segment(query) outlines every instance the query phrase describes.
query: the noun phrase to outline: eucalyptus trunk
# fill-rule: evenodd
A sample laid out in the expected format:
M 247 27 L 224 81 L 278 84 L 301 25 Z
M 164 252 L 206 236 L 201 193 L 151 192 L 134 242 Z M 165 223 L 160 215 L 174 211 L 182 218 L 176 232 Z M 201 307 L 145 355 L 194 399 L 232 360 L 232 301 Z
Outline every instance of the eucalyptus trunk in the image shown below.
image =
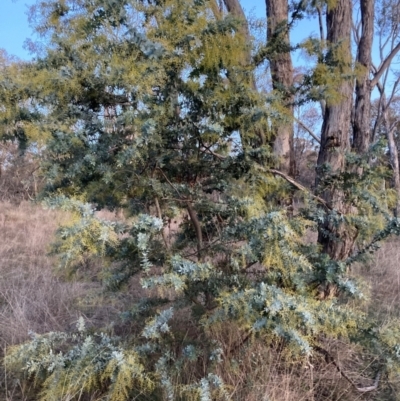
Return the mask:
M 390 122 L 387 103 L 384 93 L 382 93 L 382 118 L 385 131 L 388 143 L 390 162 L 393 172 L 392 180 L 392 184 L 396 192 L 397 196 L 396 207 L 395 205 L 394 213 L 396 217 L 400 217 L 400 173 L 399 158 L 398 151 L 395 139 L 396 125 L 391 125 Z
M 267 39 L 272 50 L 268 53 L 273 88 L 280 93 L 284 101 L 285 117 L 286 122 L 281 122 L 277 123 L 273 126 L 274 138 L 273 149 L 275 155 L 279 161 L 279 169 L 284 173 L 290 176 L 294 176 L 295 168 L 294 161 L 293 138 L 293 96 L 292 92 L 293 82 L 293 67 L 290 50 L 289 28 L 287 23 L 288 19 L 288 0 L 266 0 L 267 26 Z
M 248 40 L 249 43 L 250 41 L 250 32 L 248 22 L 246 16 L 240 3 L 239 0 L 224 0 L 224 3 L 228 12 L 236 17 L 242 21 L 242 32 Z M 248 61 L 250 62 L 251 55 L 249 51 L 248 56 Z
M 360 0 L 361 22 L 362 31 L 358 45 L 357 60 L 357 69 L 359 70 L 357 74 L 355 90 L 355 103 L 353 123 L 353 150 L 361 155 L 367 151 L 370 143 L 371 136 L 370 131 L 371 109 L 371 93 L 372 89 L 370 77 L 371 65 L 371 57 L 374 28 L 374 0 Z
M 252 62 L 251 49 L 251 38 L 249 26 L 246 16 L 242 7 L 239 0 L 224 0 L 225 7 L 230 14 L 236 17 L 241 20 L 242 24 L 241 33 L 245 37 L 248 44 L 248 48 L 245 57 L 245 61 L 246 65 L 250 66 Z M 257 90 L 257 86 L 253 74 L 250 78 L 251 81 L 251 85 L 254 90 Z M 261 138 L 261 143 L 265 142 L 264 141 L 264 135 L 259 135 Z
M 351 68 L 351 45 L 352 5 L 350 0 L 337 0 L 332 8 L 328 6 L 326 19 L 327 25 L 327 39 L 331 49 L 327 57 L 330 66 L 336 70 L 337 96 L 332 102 L 327 100 L 321 135 L 321 144 L 317 164 L 317 185 L 322 183 L 325 174 L 323 166 L 329 166 L 331 175 L 338 176 L 346 170 L 346 153 L 350 149 L 351 114 L 353 99 L 353 82 L 349 79 Z M 344 260 L 350 255 L 357 235 L 357 231 L 344 223 L 336 223 L 329 220 L 324 224 L 320 226 L 318 240 L 324 251 L 334 260 Z M 326 203 L 339 214 L 348 214 L 352 208 L 346 201 L 343 189 L 338 186 L 331 186 L 321 194 Z
M 388 128 L 387 133 L 387 138 L 389 147 L 390 159 L 393 171 L 393 186 L 395 190 L 397 195 L 397 199 L 395 208 L 394 213 L 396 217 L 400 217 L 400 185 L 399 158 L 396 143 L 394 138 L 395 128 L 391 127 L 393 128 Z

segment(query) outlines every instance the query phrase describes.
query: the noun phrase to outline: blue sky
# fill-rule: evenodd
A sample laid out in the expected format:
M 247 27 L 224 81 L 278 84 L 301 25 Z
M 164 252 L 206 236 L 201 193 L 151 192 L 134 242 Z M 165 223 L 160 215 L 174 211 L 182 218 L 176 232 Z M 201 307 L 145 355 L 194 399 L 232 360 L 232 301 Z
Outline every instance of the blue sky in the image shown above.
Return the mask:
M 0 48 L 4 48 L 9 54 L 14 55 L 22 59 L 28 59 L 31 57 L 28 52 L 24 50 L 23 45 L 26 39 L 32 37 L 32 31 L 28 23 L 28 15 L 27 17 L 28 6 L 34 4 L 37 0 L 0 0 Z M 261 18 L 265 18 L 265 0 L 243 0 L 242 3 L 246 11 L 253 15 Z M 300 31 L 300 27 L 296 29 Z
M 27 5 L 31 5 L 35 3 L 35 0 L 0 0 L 0 48 L 4 48 L 9 54 L 12 54 L 24 59 L 28 59 L 30 57 L 28 52 L 23 49 L 23 44 L 26 39 L 31 36 L 31 30 L 28 24 L 27 12 L 28 8 Z

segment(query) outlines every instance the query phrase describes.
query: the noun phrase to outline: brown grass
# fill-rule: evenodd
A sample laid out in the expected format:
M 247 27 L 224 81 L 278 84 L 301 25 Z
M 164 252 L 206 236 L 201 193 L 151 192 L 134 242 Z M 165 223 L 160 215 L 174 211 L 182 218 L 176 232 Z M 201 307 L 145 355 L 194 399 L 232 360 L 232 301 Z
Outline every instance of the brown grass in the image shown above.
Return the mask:
M 373 314 L 378 317 L 383 322 L 393 318 L 400 318 L 400 242 L 399 238 L 391 238 L 375 253 L 374 258 L 369 265 L 365 266 L 361 271 L 362 276 L 367 282 L 371 289 L 371 301 L 368 306 L 368 312 Z
M 323 355 L 316 353 L 308 359 L 299 359 L 285 352 L 280 351 L 280 346 L 261 339 L 250 340 L 247 347 L 232 355 L 218 367 L 218 374 L 224 379 L 232 401 L 362 401 L 377 400 L 377 392 L 362 394 L 344 378 L 340 374 L 334 364 L 326 361 Z M 371 360 L 360 349 L 345 342 L 337 341 L 325 342 L 324 346 L 349 378 L 359 387 L 372 386 L 374 381 L 374 373 L 371 367 Z M 216 336 L 220 343 L 224 342 L 228 344 L 237 342 L 238 330 L 225 326 Z
M 61 330 L 69 330 L 75 323 L 80 315 L 84 315 L 89 324 L 99 327 L 104 327 L 114 320 L 118 312 L 122 310 L 125 303 L 140 296 L 138 282 L 131 283 L 126 293 L 114 297 L 112 301 L 101 294 L 101 284 L 96 277 L 68 281 L 55 269 L 56 261 L 47 255 L 56 228 L 66 217 L 63 213 L 46 210 L 27 202 L 23 202 L 18 206 L 7 203 L 0 203 L 0 354 L 4 353 L 8 347 L 29 339 L 29 331 L 40 333 Z M 228 388 L 231 401 L 316 401 L 397 400 L 396 395 L 388 390 L 383 377 L 379 390 L 365 395 L 359 394 L 339 373 L 333 363 L 327 363 L 322 355 L 317 355 L 307 361 L 298 362 L 281 353 L 276 345 L 267 344 L 259 339 L 248 341 L 246 350 L 231 353 L 228 363 L 222 363 L 218 368 Z M 383 324 L 393 317 L 400 317 L 400 240 L 391 238 L 376 254 L 373 261 L 358 271 L 371 288 L 371 301 L 365 306 L 368 312 L 379 317 Z M 370 358 L 359 349 L 344 342 L 336 341 L 324 345 L 350 378 L 359 386 L 367 386 L 372 384 L 374 376 Z M 0 369 L 0 401 L 25 401 L 29 392 Z M 240 338 L 238 329 L 225 325 L 215 336 L 216 340 L 230 348 L 232 344 L 236 344 Z M 187 316 L 181 316 L 182 331 L 189 330 Z M 197 373 L 187 371 L 188 375 Z
M 27 202 L 23 202 L 18 207 L 5 203 L 1 204 L 0 219 L 0 343 L 2 348 L 27 340 L 29 331 L 40 333 L 64 329 L 78 318 L 78 312 L 74 306 L 74 300 L 83 294 L 86 288 L 82 283 L 62 282 L 54 273 L 55 261 L 47 255 L 50 243 L 54 237 L 54 231 L 63 218 L 59 213 L 42 209 Z
M 65 218 L 61 213 L 42 209 L 41 207 L 28 202 L 22 202 L 17 206 L 7 203 L 0 203 L 0 358 L 10 346 L 26 341 L 29 337 L 29 332 L 43 333 L 51 331 L 66 330 L 77 321 L 78 317 L 82 314 L 82 308 L 78 308 L 78 300 L 83 300 L 93 288 L 93 284 L 81 282 L 67 282 L 61 279 L 55 270 L 56 261 L 48 255 L 50 244 L 54 239 L 54 233 L 57 227 Z M 8 392 L 3 399 L 2 394 L 8 377 L 0 370 L 0 400 L 19 400 L 24 397 L 20 391 L 16 392 L 15 383 L 8 383 Z

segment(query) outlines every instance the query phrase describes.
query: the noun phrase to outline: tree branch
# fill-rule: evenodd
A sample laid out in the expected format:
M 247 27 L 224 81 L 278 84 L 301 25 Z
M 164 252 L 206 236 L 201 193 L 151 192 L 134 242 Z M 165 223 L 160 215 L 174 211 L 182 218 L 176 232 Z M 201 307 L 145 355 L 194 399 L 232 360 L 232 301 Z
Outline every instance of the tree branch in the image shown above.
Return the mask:
M 203 144 L 202 145 L 207 152 L 220 160 L 224 160 L 228 157 L 219 154 L 210 149 L 210 147 L 208 147 Z
M 157 167 L 157 169 L 161 172 L 165 179 L 171 187 L 175 190 L 179 197 L 181 197 L 181 195 L 178 190 L 171 182 L 165 174 L 161 168 Z
M 267 169 L 267 172 L 277 175 L 283 178 L 290 183 L 299 190 L 303 192 L 305 192 L 312 196 L 314 199 L 323 205 L 329 210 L 333 210 L 333 208 L 322 198 L 318 196 L 311 193 L 310 192 L 307 188 L 302 185 L 289 176 L 282 172 L 274 169 Z
M 312 130 L 300 120 L 298 118 L 294 117 L 295 122 L 297 123 L 311 135 L 314 140 L 321 144 L 321 142 L 320 140 Z
M 201 260 L 202 259 L 203 239 L 201 226 L 197 216 L 197 214 L 192 205 L 190 202 L 187 202 L 187 208 L 191 221 L 196 233 L 197 241 L 197 247 L 198 259 Z
M 377 374 L 375 378 L 374 385 L 365 387 L 357 387 L 357 386 L 346 374 L 340 367 L 339 365 L 329 352 L 321 347 L 317 346 L 313 346 L 314 350 L 325 356 L 325 360 L 328 364 L 331 363 L 335 366 L 337 370 L 343 378 L 349 382 L 357 391 L 361 393 L 365 393 L 373 391 L 377 389 L 379 384 L 381 374 L 380 370 Z
M 392 50 L 388 56 L 386 58 L 381 64 L 374 77 L 371 81 L 371 88 L 373 88 L 377 83 L 381 77 L 382 75 L 389 66 L 393 59 L 400 50 L 400 41 Z
M 321 41 L 324 41 L 325 39 L 325 35 L 323 26 L 323 22 L 322 11 L 320 6 L 318 6 L 316 7 L 318 14 L 318 20 L 319 24 L 320 36 Z
M 393 85 L 392 92 L 389 99 L 388 99 L 387 103 L 387 107 L 389 107 L 394 99 L 396 94 L 397 88 L 400 82 L 400 75 L 396 80 L 394 84 Z
M 249 332 L 245 334 L 242 338 L 227 350 L 226 354 L 226 358 L 229 359 L 234 351 L 235 351 L 240 347 L 246 343 L 251 337 L 252 332 L 250 330 Z

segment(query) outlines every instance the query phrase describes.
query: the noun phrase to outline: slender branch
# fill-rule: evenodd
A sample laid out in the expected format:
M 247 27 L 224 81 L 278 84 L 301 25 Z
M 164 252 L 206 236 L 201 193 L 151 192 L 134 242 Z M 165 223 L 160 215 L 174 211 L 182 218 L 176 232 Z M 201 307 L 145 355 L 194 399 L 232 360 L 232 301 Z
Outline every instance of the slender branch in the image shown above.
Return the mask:
M 251 331 L 247 333 L 246 333 L 243 338 L 242 338 L 231 347 L 229 349 L 226 353 L 226 357 L 229 358 L 233 352 L 243 345 L 250 339 L 252 333 Z
M 323 355 L 324 355 L 326 363 L 330 364 L 331 363 L 334 365 L 343 378 L 347 380 L 353 387 L 357 388 L 356 384 L 352 381 L 340 367 L 339 365 L 329 352 L 323 348 L 318 346 L 313 346 L 314 350 L 318 352 Z
M 299 190 L 303 192 L 305 192 L 309 194 L 317 201 L 322 204 L 329 210 L 333 210 L 333 208 L 322 198 L 318 196 L 311 193 L 310 192 L 307 188 L 302 185 L 289 176 L 282 172 L 274 169 L 267 169 L 267 172 L 277 175 L 283 178 L 290 183 Z
M 317 6 L 318 18 L 319 23 L 320 37 L 321 41 L 323 41 L 325 40 L 325 36 L 324 32 L 323 23 L 322 11 L 320 6 Z
M 372 135 L 372 141 L 375 138 L 378 128 L 380 125 L 382 119 L 382 115 L 383 101 L 383 87 L 380 81 L 378 81 L 377 86 L 381 96 L 379 97 L 377 109 L 377 116 L 375 120 Z M 372 65 L 372 67 L 376 72 L 376 67 Z
M 177 188 L 174 186 L 162 170 L 162 169 L 158 167 L 157 169 L 159 170 L 164 177 L 165 179 L 168 183 L 176 192 L 181 199 L 181 195 Z
M 360 22 L 358 22 L 357 27 L 353 21 L 352 23 L 352 28 L 354 39 L 357 45 L 358 45 L 360 41 L 360 37 L 359 32 Z
M 204 307 L 195 297 L 191 296 L 189 296 L 190 301 L 194 303 L 196 305 L 202 307 Z
M 294 120 L 304 129 L 312 136 L 312 138 L 320 144 L 321 144 L 321 142 L 320 140 L 314 132 L 306 125 L 299 119 L 295 117 L 294 116 Z
M 373 391 L 377 389 L 379 384 L 381 374 L 380 370 L 377 374 L 375 378 L 374 385 L 372 386 L 362 387 L 358 387 L 347 375 L 340 367 L 338 363 L 332 356 L 329 352 L 321 347 L 317 346 L 314 346 L 314 350 L 325 356 L 325 359 L 328 364 L 331 363 L 335 366 L 337 370 L 343 378 L 349 382 L 357 391 L 361 393 L 365 393 Z
M 202 259 L 203 239 L 202 231 L 201 227 L 197 214 L 192 205 L 190 202 L 187 202 L 187 208 L 191 221 L 196 233 L 197 241 L 197 247 L 198 259 L 201 260 Z
M 155 197 L 155 204 L 158 216 L 159 219 L 163 221 L 162 213 L 159 202 L 158 197 Z M 162 236 L 167 250 L 169 250 L 169 245 L 165 229 L 164 224 L 161 233 L 162 231 Z
M 386 58 L 381 64 L 374 77 L 371 81 L 371 88 L 373 88 L 377 83 L 381 77 L 382 75 L 389 66 L 393 59 L 400 50 L 400 41 L 392 50 L 388 56 Z
M 201 253 L 202 252 L 207 249 L 208 249 L 213 245 L 217 243 L 220 239 L 218 237 L 217 239 L 209 243 L 201 249 Z M 184 254 L 183 257 L 185 258 L 189 258 L 198 254 L 198 251 L 197 251 L 194 253 Z M 229 242 L 224 242 L 225 245 L 231 243 Z
M 186 202 L 184 203 L 190 202 L 194 203 L 196 201 L 186 199 L 178 198 L 166 197 L 161 198 L 162 201 L 169 201 L 182 202 Z
M 247 270 L 259 262 L 257 261 L 253 262 L 251 262 L 247 264 L 244 268 L 244 270 Z
M 197 216 L 197 214 L 192 205 L 192 201 L 186 200 L 186 205 L 191 221 L 196 233 L 197 241 L 197 247 L 198 259 L 201 260 L 201 256 L 203 247 L 203 239 L 201 226 Z M 169 184 L 177 193 L 180 198 L 182 197 L 177 189 L 171 182 L 165 174 L 160 168 L 157 169 L 161 172 L 165 179 Z
M 202 146 L 208 153 L 221 160 L 225 160 L 227 157 L 217 153 L 212 150 L 211 149 L 211 144 L 210 147 L 207 147 L 202 141 Z
M 391 95 L 387 102 L 387 107 L 389 107 L 394 99 L 396 94 L 397 88 L 400 82 L 400 75 L 396 80 L 393 86 Z
M 380 59 L 382 60 L 384 59 L 383 52 L 390 40 L 393 32 L 392 31 L 390 35 L 388 35 L 387 39 L 382 42 L 382 34 L 379 35 L 379 45 Z
M 380 114 L 381 108 L 382 110 L 382 114 L 383 116 L 385 112 L 386 113 L 395 97 L 398 85 L 400 84 L 400 76 L 399 76 L 394 83 L 390 97 L 388 100 L 386 99 L 384 85 L 380 82 L 377 83 L 377 87 L 380 95 L 378 107 L 378 115 L 375 126 L 376 125 L 381 122 Z M 391 129 L 396 125 L 396 121 L 390 128 Z

